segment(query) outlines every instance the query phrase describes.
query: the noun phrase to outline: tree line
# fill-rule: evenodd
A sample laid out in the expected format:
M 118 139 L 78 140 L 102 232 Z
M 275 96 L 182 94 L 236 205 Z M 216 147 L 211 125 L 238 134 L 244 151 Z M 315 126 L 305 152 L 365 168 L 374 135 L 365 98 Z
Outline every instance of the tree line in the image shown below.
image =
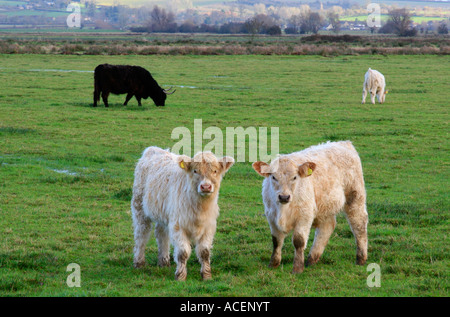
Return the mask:
M 150 13 L 150 18 L 146 25 L 130 27 L 130 30 L 134 32 L 153 32 L 176 33 L 208 33 L 231 34 L 258 34 L 281 35 L 281 28 L 277 24 L 274 18 L 264 14 L 258 14 L 244 22 L 229 22 L 219 25 L 212 25 L 204 23 L 197 25 L 190 21 L 189 20 L 179 24 L 175 22 L 175 15 L 171 12 L 158 6 L 154 6 L 153 10 Z
M 227 22 L 220 25 L 214 25 L 203 23 L 198 25 L 189 20 L 187 20 L 180 24 L 176 23 L 175 14 L 170 11 L 155 5 L 150 12 L 150 16 L 148 20 L 144 25 L 129 27 L 132 32 L 146 32 L 183 33 L 208 33 L 231 34 L 249 34 L 254 35 L 259 34 L 278 35 L 282 34 L 282 30 L 276 18 L 262 13 L 257 14 L 243 22 Z M 316 34 L 325 26 L 330 25 L 330 30 L 337 34 L 341 31 L 341 22 L 338 14 L 332 11 L 325 14 L 321 12 L 315 12 L 311 10 L 305 10 L 299 14 L 291 16 L 284 27 L 284 34 L 305 34 L 309 33 Z M 395 34 L 401 36 L 415 36 L 419 32 L 419 28 L 413 27 L 412 15 L 410 10 L 404 9 L 393 9 L 388 12 L 389 17 L 386 23 L 379 28 L 370 28 L 372 33 L 376 32 L 384 34 Z M 448 28 L 445 23 L 441 23 L 437 29 L 438 34 L 448 34 Z M 365 24 L 365 20 L 360 22 Z
M 153 32 L 176 33 L 208 33 L 231 34 L 250 34 L 254 35 L 259 34 L 278 35 L 282 35 L 282 29 L 274 17 L 262 13 L 257 14 L 243 22 L 229 22 L 219 25 L 212 25 L 204 23 L 197 25 L 188 20 L 180 24 L 175 23 L 175 16 L 172 12 L 155 5 L 153 9 L 150 13 L 150 19 L 145 25 L 130 27 L 130 30 L 134 32 Z M 308 10 L 298 15 L 294 15 L 288 20 L 288 25 L 285 29 L 285 34 L 295 34 L 316 33 L 324 26 L 326 22 L 330 22 L 337 30 L 339 27 L 339 18 L 337 14 L 329 13 L 326 19 L 317 12 Z

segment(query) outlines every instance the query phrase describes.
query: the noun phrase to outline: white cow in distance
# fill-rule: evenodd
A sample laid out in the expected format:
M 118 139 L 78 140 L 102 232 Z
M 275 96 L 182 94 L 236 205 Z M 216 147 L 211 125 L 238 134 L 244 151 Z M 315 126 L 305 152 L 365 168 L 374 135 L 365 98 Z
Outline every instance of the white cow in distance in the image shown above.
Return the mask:
M 384 103 L 385 99 L 385 95 L 389 92 L 385 88 L 386 84 L 384 75 L 379 72 L 379 71 L 369 68 L 365 75 L 365 78 L 363 86 L 362 104 L 365 104 L 366 97 L 368 92 L 370 92 L 371 103 L 375 105 L 375 95 L 380 103 Z

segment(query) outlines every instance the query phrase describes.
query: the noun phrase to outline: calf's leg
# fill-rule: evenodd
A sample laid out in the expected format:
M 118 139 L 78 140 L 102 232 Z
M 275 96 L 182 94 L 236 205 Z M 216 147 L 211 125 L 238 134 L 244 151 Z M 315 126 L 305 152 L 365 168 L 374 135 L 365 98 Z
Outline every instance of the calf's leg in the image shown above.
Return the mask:
M 150 219 L 133 211 L 134 238 L 135 242 L 134 253 L 134 258 L 133 262 L 135 268 L 139 268 L 145 266 L 145 247 L 149 239 L 151 231 L 151 223 Z
M 307 266 L 316 264 L 319 260 L 322 255 L 331 235 L 334 231 L 336 224 L 336 219 L 334 215 L 328 219 L 319 223 L 316 229 L 315 234 L 314 241 L 309 254 L 307 262 Z
M 205 237 L 198 243 L 196 247 L 196 251 L 197 257 L 201 265 L 201 275 L 203 280 L 208 280 L 212 278 L 211 268 L 210 261 L 211 251 L 212 241 L 209 237 Z
M 355 238 L 357 251 L 356 254 L 356 264 L 360 265 L 364 265 L 367 260 L 368 241 L 367 232 L 368 216 L 366 208 L 365 199 L 365 194 L 360 193 L 356 191 L 354 191 L 347 195 L 347 201 L 344 207 L 347 217 L 350 226 Z
M 375 104 L 375 101 L 376 91 L 373 91 L 373 89 L 370 93 L 371 103 L 374 104 Z
M 367 92 L 365 88 L 363 88 L 362 100 L 362 104 L 365 104 L 365 101 L 367 96 Z
M 273 250 L 271 258 L 269 265 L 269 267 L 273 268 L 277 268 L 280 265 L 282 256 L 281 255 L 282 248 L 284 243 L 284 240 L 286 235 L 282 232 L 276 229 L 275 226 L 271 226 L 272 240 L 273 246 Z
M 292 238 L 295 249 L 293 268 L 293 272 L 294 274 L 298 273 L 302 273 L 304 269 L 304 251 L 306 247 L 309 234 L 311 225 L 311 223 L 307 224 L 309 225 L 304 225 L 298 228 L 294 229 L 293 238 Z
M 187 274 L 187 269 L 186 265 L 191 253 L 191 247 L 189 239 L 179 230 L 174 232 L 173 236 L 174 252 L 174 259 L 177 265 L 175 276 L 175 280 L 182 281 L 186 280 Z
M 165 226 L 158 223 L 157 223 L 155 227 L 155 236 L 157 240 L 158 248 L 158 265 L 163 267 L 166 266 L 170 266 L 170 242 L 168 230 Z

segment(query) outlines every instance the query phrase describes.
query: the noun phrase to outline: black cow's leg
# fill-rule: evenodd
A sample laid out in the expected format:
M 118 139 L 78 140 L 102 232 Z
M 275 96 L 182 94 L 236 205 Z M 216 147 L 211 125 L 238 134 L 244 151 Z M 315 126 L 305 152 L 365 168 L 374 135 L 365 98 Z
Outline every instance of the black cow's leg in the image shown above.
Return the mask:
M 100 92 L 96 89 L 94 91 L 94 96 L 93 94 L 94 98 L 93 96 L 94 102 L 93 107 L 97 107 L 97 101 L 98 101 L 100 96 Z
M 128 93 L 126 97 L 126 99 L 124 103 L 125 107 L 129 101 L 133 96 L 133 94 L 132 93 Z
M 108 97 L 109 93 L 107 92 L 102 92 L 102 99 L 104 103 L 105 107 L 109 107 L 108 102 Z
M 141 101 L 141 97 L 140 96 L 136 96 L 137 102 L 138 100 L 138 105 L 141 106 L 142 106 Z

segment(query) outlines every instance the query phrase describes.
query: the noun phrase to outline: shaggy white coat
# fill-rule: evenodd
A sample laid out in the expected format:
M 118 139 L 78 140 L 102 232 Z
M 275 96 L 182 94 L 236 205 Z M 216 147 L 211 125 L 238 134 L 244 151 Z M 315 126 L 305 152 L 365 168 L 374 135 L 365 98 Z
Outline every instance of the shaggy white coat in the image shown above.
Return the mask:
M 379 71 L 369 68 L 365 75 L 365 78 L 363 86 L 362 104 L 365 104 L 366 97 L 368 92 L 370 93 L 371 103 L 375 105 L 375 95 L 377 98 L 379 103 L 384 103 L 385 99 L 385 95 L 387 94 L 387 90 L 385 90 L 386 85 L 385 81 L 385 77 Z
M 265 177 L 262 186 L 262 194 L 265 210 L 265 214 L 270 226 L 273 242 L 273 252 L 270 263 L 270 267 L 278 267 L 281 261 L 281 250 L 285 237 L 289 232 L 293 231 L 293 243 L 296 248 L 293 273 L 303 272 L 304 260 L 303 252 L 306 247 L 311 226 L 316 228 L 314 241 L 309 256 L 307 264 L 315 264 L 319 259 L 336 225 L 336 216 L 343 208 L 355 237 L 357 248 L 357 264 L 365 264 L 367 257 L 367 229 L 368 217 L 366 209 L 366 195 L 361 162 L 358 154 L 350 141 L 330 142 L 311 147 L 302 151 L 280 156 L 269 165 L 263 162 L 256 162 L 252 164 L 256 172 Z
M 174 259 L 177 264 L 176 280 L 185 280 L 187 275 L 186 264 L 191 252 L 191 240 L 195 243 L 197 256 L 201 264 L 201 273 L 204 279 L 211 279 L 210 258 L 210 253 L 216 229 L 216 220 L 219 214 L 218 197 L 222 177 L 235 161 L 230 156 L 218 159 L 210 152 L 199 153 L 192 159 L 183 155 L 177 155 L 156 147 L 149 147 L 144 152 L 136 167 L 131 206 L 135 237 L 134 260 L 135 267 L 142 267 L 145 263 L 145 247 L 150 236 L 151 222 L 155 223 L 155 234 L 158 245 L 158 264 L 167 267 L 170 263 L 170 242 L 174 247 Z

